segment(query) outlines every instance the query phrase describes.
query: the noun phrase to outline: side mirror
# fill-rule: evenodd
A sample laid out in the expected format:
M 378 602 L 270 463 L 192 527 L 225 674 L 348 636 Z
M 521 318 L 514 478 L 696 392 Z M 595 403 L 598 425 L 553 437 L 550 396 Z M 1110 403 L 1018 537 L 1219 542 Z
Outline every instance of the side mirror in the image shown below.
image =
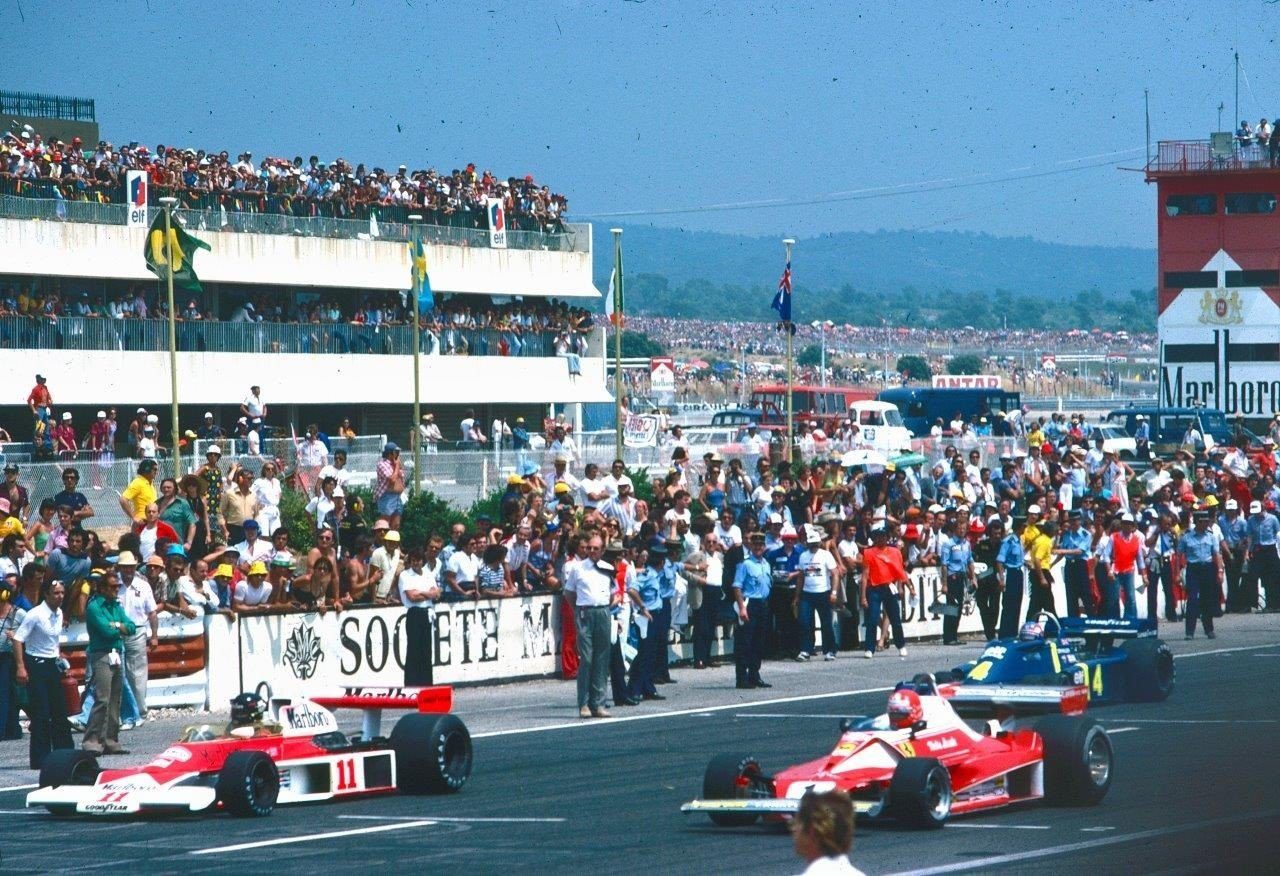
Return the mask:
M 922 719 L 913 724 L 911 730 L 913 736 L 927 728 L 927 722 Z

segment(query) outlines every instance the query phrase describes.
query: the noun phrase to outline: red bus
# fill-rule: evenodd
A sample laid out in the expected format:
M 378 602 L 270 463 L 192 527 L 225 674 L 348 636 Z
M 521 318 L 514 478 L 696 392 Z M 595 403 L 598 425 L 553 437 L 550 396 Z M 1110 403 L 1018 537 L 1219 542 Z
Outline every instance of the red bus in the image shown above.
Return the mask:
M 793 415 L 797 424 L 802 420 L 816 421 L 828 433 L 837 428 L 848 415 L 849 408 L 854 402 L 875 399 L 876 390 L 841 386 L 794 384 L 792 391 Z M 755 385 L 750 396 L 750 407 L 761 411 L 760 424 L 786 427 L 787 387 L 785 383 Z

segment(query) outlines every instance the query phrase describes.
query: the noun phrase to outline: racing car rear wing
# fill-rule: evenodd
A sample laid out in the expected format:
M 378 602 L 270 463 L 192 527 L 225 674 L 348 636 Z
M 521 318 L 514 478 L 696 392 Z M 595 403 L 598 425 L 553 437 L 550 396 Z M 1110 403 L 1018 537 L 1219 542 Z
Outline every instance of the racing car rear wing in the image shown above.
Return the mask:
M 380 735 L 382 710 L 412 710 L 422 713 L 447 713 L 451 711 L 453 691 L 450 686 L 427 687 L 382 688 L 368 687 L 345 688 L 338 694 L 306 697 L 309 701 L 328 709 L 348 708 L 361 710 L 363 717 L 362 730 L 363 738 L 369 739 Z
M 949 701 L 955 712 L 963 717 L 982 718 L 1044 714 L 1082 714 L 1089 700 L 1088 689 L 1083 685 L 1058 687 L 1011 685 L 944 684 L 939 687 L 939 693 Z
M 1090 617 L 1059 618 L 1060 635 L 1065 638 L 1083 638 L 1087 639 L 1103 637 L 1124 638 L 1135 638 L 1158 636 L 1157 622 L 1147 619 L 1129 619 Z

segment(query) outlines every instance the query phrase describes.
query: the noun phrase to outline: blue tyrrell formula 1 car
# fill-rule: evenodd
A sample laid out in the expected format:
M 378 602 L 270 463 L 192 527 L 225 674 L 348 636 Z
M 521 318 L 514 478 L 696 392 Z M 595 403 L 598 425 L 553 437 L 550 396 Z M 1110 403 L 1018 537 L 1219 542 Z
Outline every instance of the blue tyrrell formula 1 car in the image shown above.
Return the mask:
M 1150 621 L 1097 618 L 1069 618 L 1061 620 L 1045 612 L 1023 626 L 1018 637 L 991 641 L 977 660 L 937 674 L 937 679 L 951 689 L 1016 685 L 1063 686 L 1083 685 L 1088 690 L 1091 704 L 1165 701 L 1174 687 L 1174 661 L 1170 647 L 1157 637 L 1156 624 Z

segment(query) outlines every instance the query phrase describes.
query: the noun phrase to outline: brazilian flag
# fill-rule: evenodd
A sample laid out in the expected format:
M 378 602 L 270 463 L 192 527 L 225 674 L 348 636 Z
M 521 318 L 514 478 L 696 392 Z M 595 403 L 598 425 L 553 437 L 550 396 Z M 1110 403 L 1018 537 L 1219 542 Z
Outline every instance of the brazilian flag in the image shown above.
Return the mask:
M 160 210 L 150 227 L 144 247 L 144 253 L 147 269 L 163 280 L 168 278 L 168 272 L 172 266 L 174 286 L 190 292 L 200 292 L 202 288 L 194 269 L 193 261 L 196 250 L 202 248 L 209 251 L 209 244 L 190 235 L 175 221 L 171 220 L 167 244 L 165 237 L 165 212 Z

